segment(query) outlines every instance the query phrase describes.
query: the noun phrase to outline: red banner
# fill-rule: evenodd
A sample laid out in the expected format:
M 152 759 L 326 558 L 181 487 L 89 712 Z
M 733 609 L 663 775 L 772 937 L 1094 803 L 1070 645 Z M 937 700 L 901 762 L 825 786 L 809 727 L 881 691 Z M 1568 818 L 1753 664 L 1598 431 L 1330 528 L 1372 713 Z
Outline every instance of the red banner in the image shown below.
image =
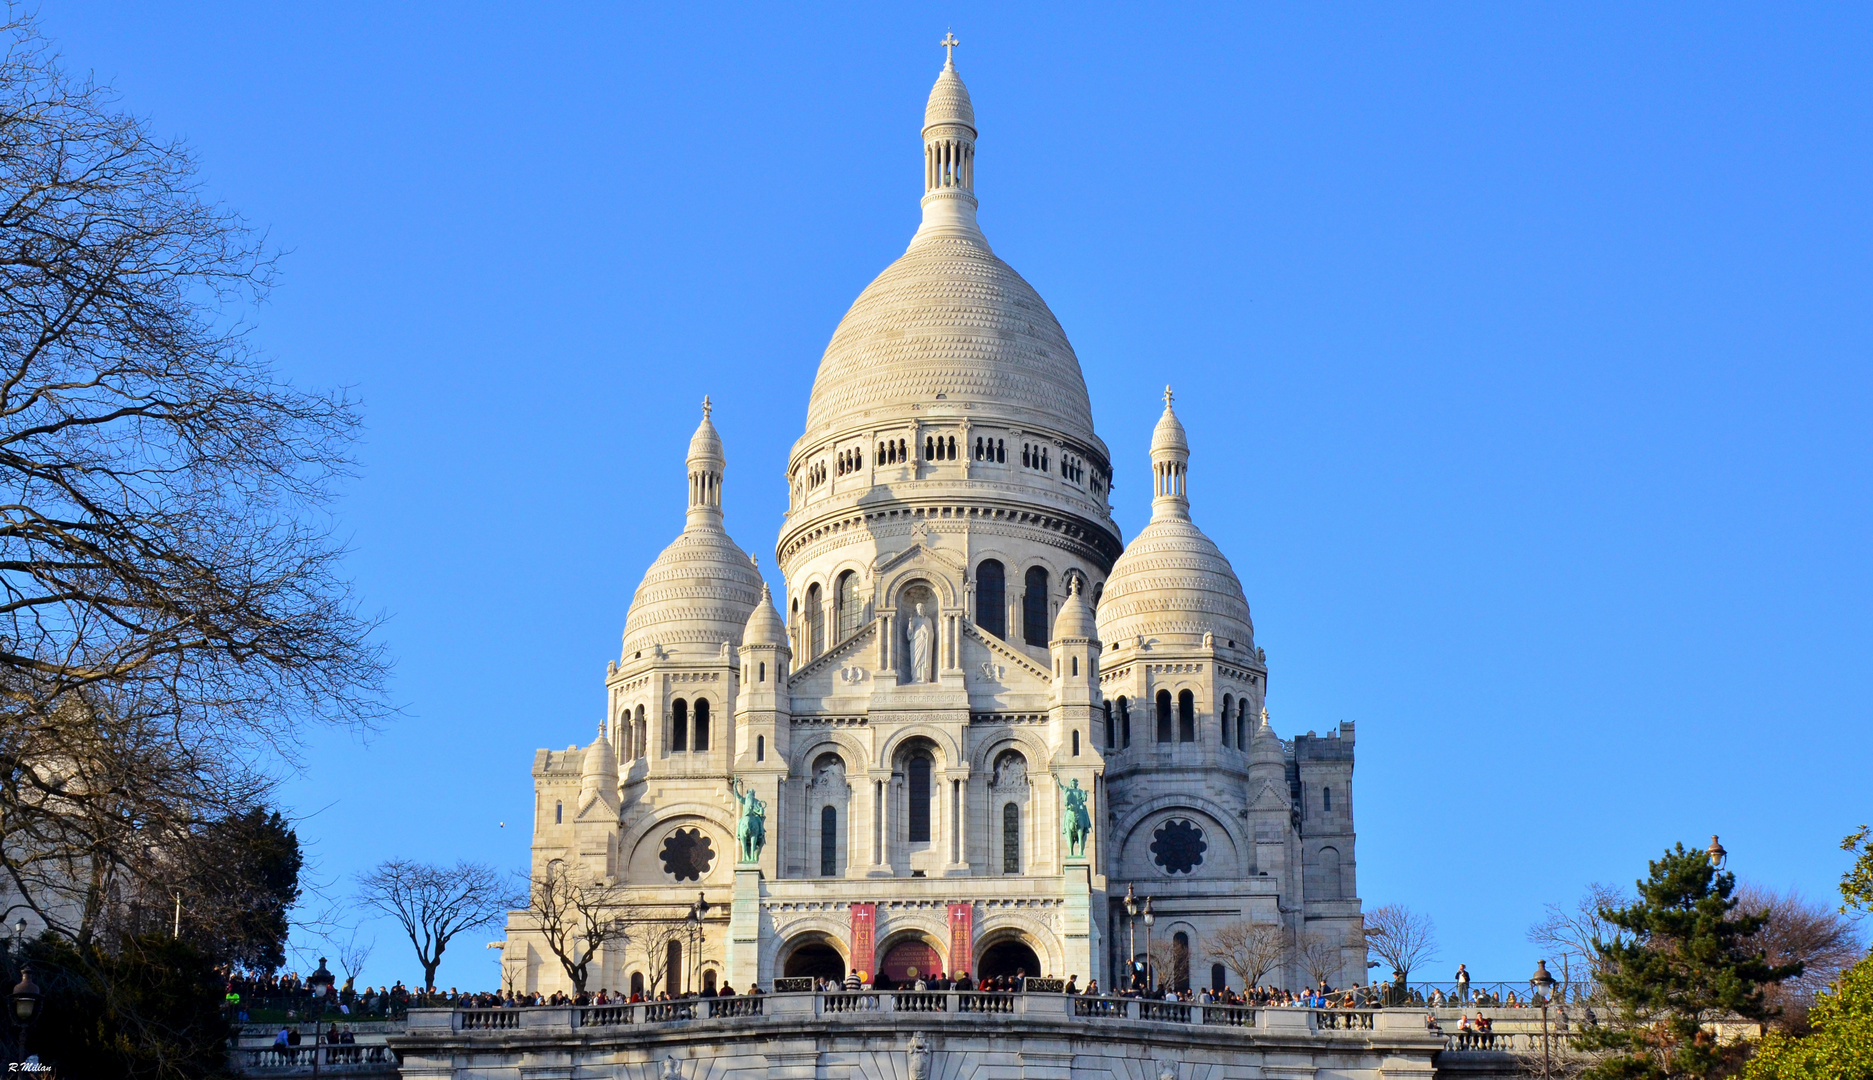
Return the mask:
M 875 977 L 874 957 L 875 937 L 875 903 L 854 903 L 850 905 L 851 935 L 850 939 L 851 957 L 851 969 L 858 972 L 863 980 L 869 981 Z
M 952 978 L 958 978 L 963 973 L 970 972 L 972 967 L 973 933 L 973 905 L 969 903 L 951 903 L 948 908 L 948 918 L 950 934 L 949 955 L 949 973 Z

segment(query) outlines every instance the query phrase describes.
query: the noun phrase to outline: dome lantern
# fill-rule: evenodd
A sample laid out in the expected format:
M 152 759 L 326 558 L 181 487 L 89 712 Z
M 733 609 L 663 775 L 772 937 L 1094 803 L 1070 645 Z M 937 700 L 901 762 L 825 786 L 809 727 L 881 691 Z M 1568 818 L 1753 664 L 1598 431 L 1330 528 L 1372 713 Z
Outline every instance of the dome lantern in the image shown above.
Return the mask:
M 702 403 L 703 417 L 690 442 L 686 458 L 689 486 L 688 519 L 692 524 L 706 521 L 719 524 L 721 520 L 721 480 L 726 466 L 721 439 L 710 418 L 712 403 L 706 395 Z
M 949 54 L 928 98 L 923 129 L 925 192 L 922 201 L 924 217 L 913 244 L 922 239 L 937 237 L 969 239 L 987 245 L 974 220 L 978 206 L 973 187 L 976 131 L 972 100 L 953 63 L 953 48 L 960 43 L 951 33 L 941 43 Z
M 1163 518 L 1189 518 L 1189 506 L 1186 484 L 1189 448 L 1184 428 L 1174 413 L 1172 406 L 1174 394 L 1167 384 L 1163 396 L 1165 406 L 1163 414 L 1154 430 L 1150 449 L 1154 482 L 1153 521 Z

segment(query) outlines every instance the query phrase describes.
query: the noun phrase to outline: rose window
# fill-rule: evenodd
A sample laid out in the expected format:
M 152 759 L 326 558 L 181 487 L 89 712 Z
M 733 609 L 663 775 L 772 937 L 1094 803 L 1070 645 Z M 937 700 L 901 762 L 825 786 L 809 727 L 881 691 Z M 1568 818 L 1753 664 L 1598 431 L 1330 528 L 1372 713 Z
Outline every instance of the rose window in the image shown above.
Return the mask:
M 1197 866 L 1201 865 L 1204 852 L 1207 848 L 1202 829 L 1193 822 L 1183 819 L 1171 819 L 1162 824 L 1155 832 L 1150 848 L 1157 866 L 1172 874 L 1189 874 Z
M 710 838 L 699 829 L 679 829 L 665 839 L 660 854 L 665 872 L 679 881 L 696 881 L 708 872 L 715 856 Z

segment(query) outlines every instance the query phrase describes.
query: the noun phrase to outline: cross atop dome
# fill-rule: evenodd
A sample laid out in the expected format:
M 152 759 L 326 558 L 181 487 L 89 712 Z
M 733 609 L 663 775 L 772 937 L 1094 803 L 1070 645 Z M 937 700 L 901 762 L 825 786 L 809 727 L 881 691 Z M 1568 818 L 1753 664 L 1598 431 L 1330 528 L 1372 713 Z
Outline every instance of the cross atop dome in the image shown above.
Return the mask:
M 702 404 L 702 410 L 704 418 L 707 419 L 710 417 L 712 410 L 712 404 L 709 396 L 705 395 Z
M 1168 410 L 1171 407 L 1174 397 L 1171 386 L 1167 384 L 1162 396 Z
M 961 43 L 950 31 L 946 30 L 945 38 L 938 43 L 946 48 L 946 68 L 953 68 L 953 49 Z

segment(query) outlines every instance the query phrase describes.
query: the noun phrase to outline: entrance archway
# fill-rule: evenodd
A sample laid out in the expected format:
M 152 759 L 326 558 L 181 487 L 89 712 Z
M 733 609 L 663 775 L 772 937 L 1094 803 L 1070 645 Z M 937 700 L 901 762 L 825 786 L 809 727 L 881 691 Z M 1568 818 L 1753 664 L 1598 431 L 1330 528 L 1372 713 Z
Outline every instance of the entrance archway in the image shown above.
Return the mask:
M 1044 973 L 1036 954 L 1032 948 L 1020 940 L 1008 939 L 993 943 L 985 949 L 979 962 L 976 976 L 978 980 L 994 979 L 1003 976 L 1014 976 L 1019 972 L 1024 972 L 1027 977 L 1041 977 Z
M 880 973 L 890 980 L 891 986 L 913 981 L 919 977 L 932 978 L 942 966 L 936 949 L 921 939 L 910 939 L 893 944 L 879 963 Z
M 814 941 L 797 946 L 788 956 L 784 965 L 784 977 L 791 978 L 809 977 L 821 980 L 829 978 L 843 980 L 846 972 L 845 962 L 838 950 L 831 945 L 820 941 Z

